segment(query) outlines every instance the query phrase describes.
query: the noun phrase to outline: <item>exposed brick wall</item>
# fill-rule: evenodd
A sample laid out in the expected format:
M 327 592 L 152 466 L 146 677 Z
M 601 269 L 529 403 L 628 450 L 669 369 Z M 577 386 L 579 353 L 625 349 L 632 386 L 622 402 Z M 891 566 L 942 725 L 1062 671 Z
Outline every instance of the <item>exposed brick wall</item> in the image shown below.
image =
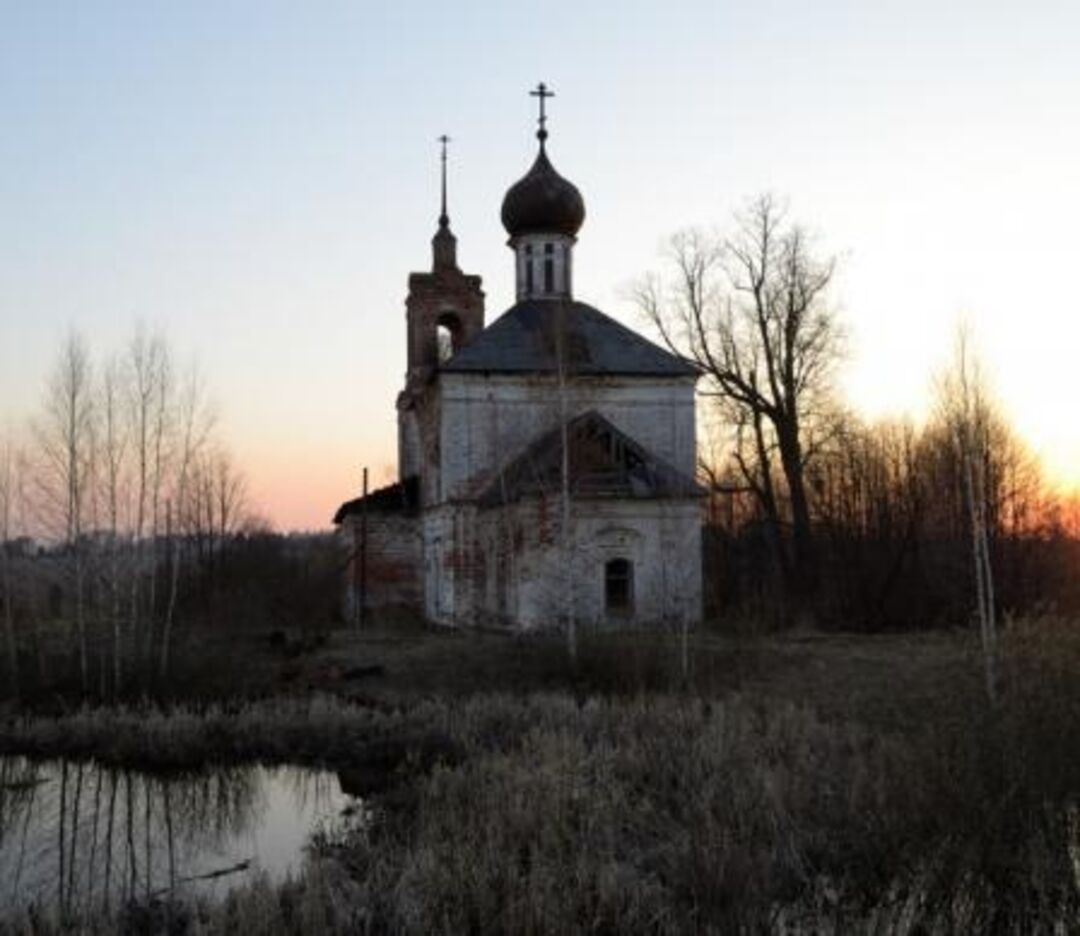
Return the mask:
M 422 550 L 419 519 L 413 514 L 372 512 L 367 519 L 367 546 L 366 550 L 367 608 L 374 610 L 392 607 L 403 607 L 423 612 Z M 359 554 L 361 519 L 355 515 L 347 518 L 340 528 L 341 545 L 349 558 L 346 571 L 346 615 L 351 616 L 360 585 Z

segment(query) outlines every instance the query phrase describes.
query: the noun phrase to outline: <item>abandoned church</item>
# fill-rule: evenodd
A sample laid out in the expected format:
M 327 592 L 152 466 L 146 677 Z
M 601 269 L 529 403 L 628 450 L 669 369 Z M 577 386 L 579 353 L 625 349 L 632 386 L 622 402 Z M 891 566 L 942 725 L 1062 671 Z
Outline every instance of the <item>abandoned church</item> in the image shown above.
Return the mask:
M 676 624 L 701 618 L 701 533 L 703 490 L 695 483 L 695 369 L 595 308 L 573 299 L 573 249 L 586 215 L 579 189 L 558 174 L 547 155 L 544 104 L 551 92 L 540 84 L 539 150 L 530 170 L 506 192 L 500 213 L 516 268 L 516 303 L 486 327 L 481 277 L 460 270 L 446 206 L 446 151 L 443 137 L 442 209 L 433 241 L 432 271 L 409 275 L 406 303 L 407 373 L 397 401 L 399 477 L 397 483 L 341 505 L 334 520 L 349 558 L 345 590 L 347 613 L 398 606 L 413 609 L 431 621 L 455 626 L 486 625 L 528 630 L 573 620 L 586 626 Z

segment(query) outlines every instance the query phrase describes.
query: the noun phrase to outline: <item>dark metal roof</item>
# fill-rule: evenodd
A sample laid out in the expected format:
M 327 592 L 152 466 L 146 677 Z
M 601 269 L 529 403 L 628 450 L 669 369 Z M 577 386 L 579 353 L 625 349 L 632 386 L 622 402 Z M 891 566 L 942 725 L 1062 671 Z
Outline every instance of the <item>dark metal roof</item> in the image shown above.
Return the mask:
M 366 498 L 362 497 L 345 502 L 338 509 L 333 518 L 334 525 L 340 524 L 348 516 L 361 514 L 366 506 L 367 510 L 372 513 L 414 513 L 419 505 L 419 478 L 414 475 L 401 481 L 370 492 Z
M 588 411 L 568 423 L 570 493 L 577 498 L 608 498 L 649 499 L 702 497 L 706 492 L 700 485 L 651 453 L 596 411 Z M 494 507 L 533 495 L 556 496 L 561 490 L 562 464 L 562 428 L 555 428 L 538 438 L 504 468 L 478 499 L 481 507 Z
M 503 200 L 501 212 L 502 223 L 511 237 L 532 233 L 559 233 L 574 237 L 586 219 L 584 201 L 578 189 L 555 170 L 542 146 L 532 166 L 524 177 L 510 187 Z
M 675 377 L 694 377 L 698 372 L 694 366 L 660 347 L 591 306 L 575 300 L 524 300 L 509 309 L 443 365 L 440 370 L 451 372 L 493 372 L 498 373 L 539 372 L 552 373 L 558 371 L 556 339 L 561 322 L 565 323 L 564 358 L 568 375 L 629 375 Z

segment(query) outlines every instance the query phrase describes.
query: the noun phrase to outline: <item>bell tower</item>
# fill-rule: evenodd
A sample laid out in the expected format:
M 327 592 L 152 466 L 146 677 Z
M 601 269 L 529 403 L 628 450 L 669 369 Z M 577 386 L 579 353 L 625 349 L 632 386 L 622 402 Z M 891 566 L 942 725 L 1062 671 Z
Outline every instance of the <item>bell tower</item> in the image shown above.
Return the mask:
M 481 277 L 464 273 L 457 264 L 457 240 L 451 230 L 447 207 L 447 145 L 451 140 L 444 134 L 438 141 L 441 145 L 440 158 L 441 204 L 437 230 L 432 239 L 432 267 L 430 272 L 414 272 L 409 275 L 406 302 L 407 366 L 405 387 L 397 401 L 399 432 L 399 477 L 403 480 L 422 471 L 423 402 L 432 379 L 442 363 L 472 340 L 484 327 L 484 296 Z

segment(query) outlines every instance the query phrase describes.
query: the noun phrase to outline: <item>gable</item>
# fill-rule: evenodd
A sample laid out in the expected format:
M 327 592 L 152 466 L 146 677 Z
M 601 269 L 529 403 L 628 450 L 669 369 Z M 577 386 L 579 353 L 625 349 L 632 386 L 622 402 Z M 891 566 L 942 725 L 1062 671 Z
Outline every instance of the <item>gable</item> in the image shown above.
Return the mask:
M 653 455 L 594 410 L 570 421 L 567 427 L 571 495 L 580 498 L 685 498 L 702 496 L 705 492 L 695 481 Z M 560 492 L 562 477 L 562 431 L 557 428 L 542 435 L 500 471 L 497 477 L 478 498 L 481 507 L 493 507 L 533 495 L 554 496 Z

